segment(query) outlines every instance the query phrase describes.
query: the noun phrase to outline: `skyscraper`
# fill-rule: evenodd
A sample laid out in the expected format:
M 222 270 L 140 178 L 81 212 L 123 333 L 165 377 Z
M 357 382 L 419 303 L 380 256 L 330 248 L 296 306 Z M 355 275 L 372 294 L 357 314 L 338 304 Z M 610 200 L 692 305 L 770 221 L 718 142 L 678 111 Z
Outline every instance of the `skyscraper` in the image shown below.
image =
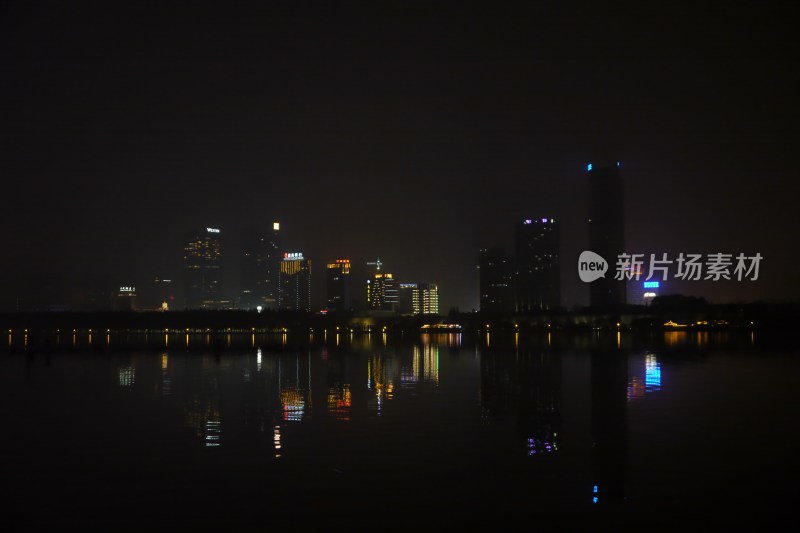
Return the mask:
M 418 285 L 415 283 L 400 283 L 398 293 L 398 310 L 401 315 L 411 315 L 418 314 L 420 306 Z
M 438 291 L 438 285 L 430 283 L 425 283 L 423 284 L 419 284 L 420 298 L 420 308 L 419 312 L 422 314 L 439 314 Z
M 222 294 L 222 259 L 220 237 L 220 229 L 209 227 L 202 230 L 188 233 L 185 238 L 183 262 L 185 298 L 185 306 L 190 309 L 212 309 L 221 307 L 225 304 Z
M 311 311 L 311 261 L 304 258 L 302 253 L 285 253 L 280 265 L 279 276 L 279 291 L 278 305 L 280 309 Z
M 399 290 L 398 309 L 401 314 L 407 315 L 430 314 L 438 314 L 439 310 L 438 305 L 438 287 L 436 284 L 424 283 L 399 283 Z
M 560 308 L 560 239 L 559 226 L 553 218 L 539 218 L 518 221 L 515 226 L 515 272 L 516 276 L 515 287 L 515 310 L 519 312 L 553 310 Z
M 514 264 L 512 259 L 504 250 L 497 248 L 485 248 L 480 250 L 479 259 L 480 311 L 488 313 L 496 313 L 509 312 L 514 309 Z
M 240 296 L 239 307 L 246 309 L 253 309 L 259 306 L 266 308 L 276 308 L 278 297 L 278 274 L 281 258 L 278 253 L 279 245 L 279 234 L 280 226 L 278 222 L 273 222 L 271 231 L 266 230 L 259 226 L 253 225 L 246 227 L 241 231 L 241 262 Z
M 399 284 L 392 273 L 376 272 L 371 280 L 367 280 L 367 308 L 375 310 L 396 310 L 399 302 Z
M 350 299 L 351 283 L 350 278 L 351 264 L 348 259 L 339 259 L 327 264 L 326 275 L 327 307 L 328 311 L 345 311 L 350 309 L 351 305 Z
M 615 164 L 601 167 L 589 163 L 587 170 L 589 201 L 589 216 L 588 221 L 589 249 L 603 257 L 608 262 L 609 268 L 607 275 L 590 283 L 590 306 L 599 310 L 609 310 L 623 306 L 626 302 L 626 282 L 613 279 L 617 256 L 625 251 L 624 219 L 624 189 L 620 171 L 620 163 Z

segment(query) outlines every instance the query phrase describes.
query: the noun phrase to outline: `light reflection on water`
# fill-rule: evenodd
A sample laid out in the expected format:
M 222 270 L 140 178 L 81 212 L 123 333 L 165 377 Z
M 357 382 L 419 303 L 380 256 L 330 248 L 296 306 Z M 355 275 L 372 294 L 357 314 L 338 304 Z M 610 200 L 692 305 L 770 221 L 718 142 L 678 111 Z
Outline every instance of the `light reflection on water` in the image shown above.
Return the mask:
M 69 486 L 96 478 L 142 505 L 170 494 L 177 509 L 210 503 L 206 475 L 220 492 L 271 513 L 354 511 L 379 485 L 387 513 L 392 504 L 412 509 L 421 497 L 440 498 L 456 513 L 538 511 L 570 519 L 606 508 L 658 513 L 678 505 L 692 507 L 695 491 L 711 491 L 716 495 L 703 501 L 709 508 L 742 498 L 742 487 L 752 483 L 751 497 L 760 507 L 768 506 L 760 464 L 740 452 L 772 442 L 770 461 L 784 465 L 765 480 L 777 502 L 789 473 L 798 471 L 793 449 L 800 441 L 793 430 L 793 412 L 784 399 L 794 393 L 800 363 L 784 351 L 766 354 L 754 348 L 750 337 L 740 346 L 714 336 L 669 331 L 656 345 L 640 345 L 620 332 L 567 342 L 557 333 L 536 340 L 494 333 L 467 340 L 459 334 L 423 335 L 415 341 L 398 341 L 386 335 L 329 337 L 330 343 L 293 343 L 285 333 L 271 339 L 249 333 L 239 339 L 226 333 L 221 344 L 205 332 L 171 343 L 167 333 L 155 349 L 144 343 L 126 351 L 124 339 L 108 338 L 102 351 L 91 345 L 90 334 L 75 332 L 65 348 L 57 344 L 49 354 L 6 351 L 0 360 L 0 383 L 7 399 L 3 413 L 7 434 L 16 436 L 2 445 L 3 456 L 16 458 L 3 472 L 12 508 L 27 509 L 24 493 L 59 494 L 58 509 L 88 510 L 85 499 L 70 495 Z M 735 492 L 719 457 L 737 460 Z M 715 445 L 714 460 L 696 452 L 698 438 Z M 117 498 L 98 490 L 96 496 L 112 513 Z M 697 479 L 698 468 L 712 469 L 718 475 Z M 695 488 L 675 483 L 681 475 L 694 481 Z M 210 507 L 220 520 L 229 518 L 222 507 Z M 58 458 L 47 454 L 58 441 Z

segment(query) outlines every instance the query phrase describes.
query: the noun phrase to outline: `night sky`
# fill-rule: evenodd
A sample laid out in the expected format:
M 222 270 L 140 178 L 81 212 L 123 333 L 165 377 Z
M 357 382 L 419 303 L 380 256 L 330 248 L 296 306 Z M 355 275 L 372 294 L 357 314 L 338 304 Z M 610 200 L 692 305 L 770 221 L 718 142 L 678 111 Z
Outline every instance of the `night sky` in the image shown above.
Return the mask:
M 798 187 L 798 31 L 788 2 L 649 3 L 596 2 L 587 5 L 556 2 L 509 3 L 418 2 L 60 2 L 11 2 L 0 4 L 0 173 L 3 193 L 0 223 L 6 240 L 0 256 L 4 302 L 25 290 L 23 282 L 68 274 L 107 276 L 117 285 L 135 284 L 155 275 L 179 279 L 183 234 L 191 228 L 220 227 L 228 270 L 227 288 L 235 292 L 239 229 L 246 224 L 281 222 L 285 251 L 301 251 L 314 262 L 314 307 L 322 306 L 324 262 L 347 257 L 359 268 L 377 258 L 402 281 L 439 283 L 441 310 L 477 308 L 477 253 L 481 247 L 500 245 L 512 252 L 514 221 L 534 217 L 554 217 L 562 223 L 562 304 L 587 305 L 589 288 L 576 277 L 577 256 L 586 246 L 586 163 L 619 160 L 626 184 L 627 244 L 631 252 L 760 252 L 764 257 L 758 282 L 673 283 L 669 290 L 706 297 L 715 302 L 799 298 Z

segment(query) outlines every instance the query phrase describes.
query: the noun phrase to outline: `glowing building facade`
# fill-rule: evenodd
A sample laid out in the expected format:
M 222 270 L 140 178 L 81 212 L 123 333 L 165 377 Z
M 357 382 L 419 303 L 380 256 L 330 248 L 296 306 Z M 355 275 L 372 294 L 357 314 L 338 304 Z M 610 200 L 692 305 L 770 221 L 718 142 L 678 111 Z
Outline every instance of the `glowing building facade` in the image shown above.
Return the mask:
M 366 299 L 368 308 L 374 310 L 397 310 L 399 302 L 399 284 L 392 273 L 376 272 L 373 278 L 367 280 L 367 292 Z
M 280 265 L 279 274 L 279 282 L 278 305 L 280 309 L 311 311 L 311 261 L 304 258 L 302 253 L 285 253 Z
M 430 314 L 438 314 L 439 310 L 438 303 L 438 286 L 435 284 L 401 283 L 399 286 L 399 296 L 398 309 L 401 314 L 407 315 Z

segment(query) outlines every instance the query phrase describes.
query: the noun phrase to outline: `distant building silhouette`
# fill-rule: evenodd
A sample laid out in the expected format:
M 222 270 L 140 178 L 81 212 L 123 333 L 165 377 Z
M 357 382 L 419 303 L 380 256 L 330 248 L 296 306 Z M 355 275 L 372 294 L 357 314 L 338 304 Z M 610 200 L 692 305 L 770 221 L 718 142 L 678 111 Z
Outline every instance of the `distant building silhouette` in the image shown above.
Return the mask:
M 512 312 L 514 308 L 514 261 L 506 252 L 498 248 L 486 248 L 480 250 L 479 261 L 480 310 L 483 312 L 494 313 Z
M 328 311 L 348 311 L 351 307 L 351 264 L 349 259 L 338 259 L 327 264 L 326 271 L 326 284 L 327 306 Z
M 518 221 L 515 225 L 515 311 L 520 312 L 547 310 L 553 310 L 560 307 L 560 238 L 559 224 L 552 218 L 538 218 Z
M 164 278 L 160 276 L 152 276 L 145 283 L 141 283 L 137 288 L 137 295 L 136 300 L 137 308 L 149 310 L 165 310 L 174 309 L 176 305 L 173 280 L 169 278 Z
M 258 306 L 265 308 L 278 308 L 278 275 L 281 258 L 279 251 L 279 236 L 280 226 L 278 222 L 274 222 L 270 231 L 259 226 L 253 225 L 243 228 L 240 235 L 241 253 L 240 261 L 241 269 L 239 307 L 246 309 L 254 309 Z
M 120 311 L 130 311 L 137 310 L 137 292 L 135 286 L 121 286 L 115 296 L 112 302 L 112 309 Z
M 646 274 L 643 265 L 629 265 L 625 268 L 626 276 L 630 273 L 631 278 L 625 282 L 626 286 L 626 303 L 629 305 L 644 305 L 644 285 L 643 285 Z M 613 265 L 609 265 L 610 270 Z
M 619 163 L 600 167 L 592 164 L 588 164 L 587 171 L 589 202 L 588 225 L 589 249 L 603 257 L 608 263 L 608 271 L 605 276 L 590 283 L 590 307 L 602 310 L 609 310 L 623 306 L 626 302 L 626 283 L 614 279 L 617 255 L 625 252 L 624 217 L 624 190 Z
M 413 315 L 420 308 L 419 301 L 419 294 L 418 285 L 415 283 L 399 283 L 398 300 L 398 312 L 403 315 Z
M 311 261 L 304 258 L 302 253 L 285 253 L 280 265 L 279 279 L 278 308 L 283 309 L 311 311 Z
M 184 243 L 183 271 L 184 275 L 185 303 L 187 308 L 194 309 L 208 308 L 209 309 L 218 308 L 224 305 L 222 294 L 222 253 L 219 229 L 209 227 L 201 230 L 192 232 L 187 234 Z

